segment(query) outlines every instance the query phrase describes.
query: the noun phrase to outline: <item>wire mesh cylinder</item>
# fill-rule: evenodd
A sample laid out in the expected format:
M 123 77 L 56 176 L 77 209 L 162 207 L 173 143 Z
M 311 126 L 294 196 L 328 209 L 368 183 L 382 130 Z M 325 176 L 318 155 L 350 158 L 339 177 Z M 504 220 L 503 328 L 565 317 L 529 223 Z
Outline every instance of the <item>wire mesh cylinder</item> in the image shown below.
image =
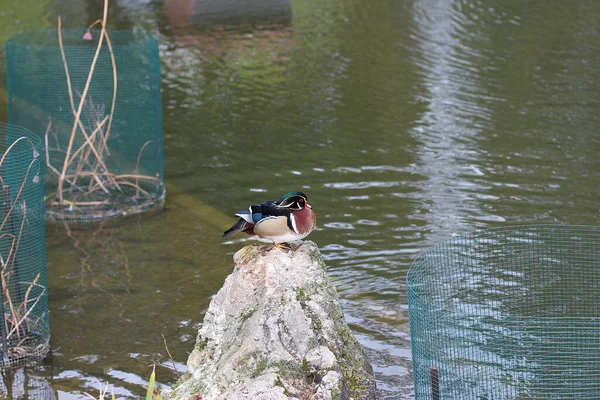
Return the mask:
M 45 356 L 49 349 L 50 334 L 46 272 L 44 226 L 44 205 L 43 158 L 41 143 L 38 136 L 23 128 L 0 123 L 0 144 L 2 156 L 0 160 L 0 176 L 2 187 L 0 203 L 0 298 L 0 367 L 18 367 Z
M 553 226 L 543 225 L 500 228 L 455 237 L 426 250 L 414 262 L 408 272 L 407 281 L 416 399 L 484 399 L 493 400 L 534 399 L 597 399 L 600 389 L 600 228 L 585 226 Z
M 164 180 L 159 44 L 154 38 L 144 33 L 108 30 L 104 37 L 98 29 L 89 33 L 84 29 L 62 29 L 50 29 L 22 33 L 9 38 L 6 43 L 9 107 L 9 122 L 25 127 L 40 136 L 46 156 L 46 218 L 54 220 L 88 221 L 105 219 L 163 206 L 165 194 Z M 100 38 L 103 43 L 97 53 Z

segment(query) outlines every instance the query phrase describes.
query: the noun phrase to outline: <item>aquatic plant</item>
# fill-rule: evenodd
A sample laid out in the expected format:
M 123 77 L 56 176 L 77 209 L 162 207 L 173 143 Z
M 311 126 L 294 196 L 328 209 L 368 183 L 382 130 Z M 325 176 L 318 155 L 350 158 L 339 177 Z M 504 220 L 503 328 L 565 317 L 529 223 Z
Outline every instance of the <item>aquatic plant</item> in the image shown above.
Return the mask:
M 162 400 L 161 396 L 155 381 L 155 365 L 152 365 L 152 371 L 148 381 L 146 395 L 145 400 Z M 86 392 L 83 393 L 91 399 L 106 400 L 108 395 L 108 384 L 105 384 L 103 388 L 102 384 L 100 387 L 98 396 L 94 396 Z M 115 400 L 114 392 L 110 394 L 110 399 Z
M 117 66 L 111 40 L 106 29 L 108 6 L 109 1 L 105 0 L 103 16 L 88 27 L 82 38 L 83 42 L 93 40 L 92 29 L 99 24 L 100 31 L 96 48 L 82 93 L 74 92 L 63 40 L 61 18 L 58 18 L 58 40 L 65 76 L 71 111 L 74 118 L 67 141 L 64 137 L 67 127 L 59 122 L 48 121 L 44 136 L 47 168 L 57 179 L 56 190 L 46 196 L 46 206 L 67 211 L 77 210 L 87 219 L 102 219 L 116 202 L 128 202 L 128 212 L 135 212 L 136 207 L 141 210 L 149 207 L 148 202 L 152 203 L 156 200 L 146 183 L 159 184 L 161 180 L 160 176 L 152 176 L 140 172 L 140 162 L 145 149 L 153 140 L 146 141 L 139 150 L 136 164 L 127 167 L 131 173 L 114 173 L 105 158 L 112 153 L 109 146 L 117 96 Z M 105 42 L 109 53 L 112 67 L 112 99 L 109 107 L 105 104 L 95 102 L 90 88 L 100 53 Z
M 32 241 L 43 241 L 43 229 L 38 233 L 39 210 L 42 206 L 39 144 L 35 144 L 32 139 L 25 136 L 18 137 L 10 143 L 16 129 L 9 129 L 9 135 L 5 139 L 11 145 L 1 154 L 0 163 L 0 213 L 1 217 L 0 228 L 0 350 L 2 367 L 17 367 L 28 362 L 32 359 L 44 357 L 48 350 L 47 306 L 47 290 L 45 282 L 45 263 L 42 262 L 42 269 L 36 267 L 40 260 L 39 244 Z M 35 191 L 30 190 L 29 185 L 40 185 L 39 204 L 36 204 Z

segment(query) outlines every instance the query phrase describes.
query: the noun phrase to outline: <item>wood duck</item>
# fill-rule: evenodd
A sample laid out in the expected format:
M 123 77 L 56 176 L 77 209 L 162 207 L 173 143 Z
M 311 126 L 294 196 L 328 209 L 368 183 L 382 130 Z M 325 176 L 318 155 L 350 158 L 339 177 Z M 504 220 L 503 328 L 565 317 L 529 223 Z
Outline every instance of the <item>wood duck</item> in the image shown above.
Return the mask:
M 240 232 L 244 232 L 263 241 L 272 242 L 280 249 L 286 252 L 295 247 L 287 242 L 303 239 L 316 227 L 316 216 L 307 200 L 307 196 L 301 192 L 291 192 L 284 194 L 279 200 L 272 200 L 250 206 L 248 211 L 241 211 L 234 214 L 240 218 L 231 228 L 224 232 L 223 237 L 228 237 Z

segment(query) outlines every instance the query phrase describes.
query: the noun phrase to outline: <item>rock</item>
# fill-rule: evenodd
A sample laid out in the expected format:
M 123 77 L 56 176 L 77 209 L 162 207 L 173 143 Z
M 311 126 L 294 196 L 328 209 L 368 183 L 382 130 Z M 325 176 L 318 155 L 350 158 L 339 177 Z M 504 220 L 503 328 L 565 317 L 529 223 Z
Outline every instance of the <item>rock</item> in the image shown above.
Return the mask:
M 196 345 L 188 360 L 188 372 L 176 386 L 163 392 L 163 398 L 187 400 L 284 399 L 314 400 L 339 399 L 378 399 L 372 369 L 361 348 L 345 321 L 335 288 L 325 272 L 325 265 L 315 244 L 305 240 L 296 250 L 285 253 L 271 245 L 254 245 L 243 248 L 234 255 L 235 268 L 211 302 L 198 335 Z

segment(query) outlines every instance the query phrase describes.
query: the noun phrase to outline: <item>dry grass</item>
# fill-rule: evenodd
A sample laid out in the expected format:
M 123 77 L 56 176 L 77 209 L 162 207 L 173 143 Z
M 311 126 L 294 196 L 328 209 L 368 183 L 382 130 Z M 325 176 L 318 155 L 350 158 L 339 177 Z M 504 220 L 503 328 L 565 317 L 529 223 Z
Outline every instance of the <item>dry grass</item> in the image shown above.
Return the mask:
M 4 177 L 0 175 L 0 184 L 3 190 L 4 213 L 0 227 L 0 240 L 9 245 L 1 247 L 5 254 L 0 253 L 0 287 L 2 304 L 0 306 L 0 324 L 3 324 L 1 341 L 3 360 L 5 366 L 19 359 L 40 356 L 44 351 L 46 343 L 39 343 L 39 336 L 35 331 L 40 329 L 36 306 L 47 294 L 46 288 L 39 283 L 41 273 L 37 274 L 31 282 L 24 282 L 19 278 L 23 268 L 17 261 L 19 249 L 25 228 L 28 223 L 27 205 L 26 200 L 21 199 L 26 182 L 40 183 L 37 173 L 32 177 L 32 169 L 39 155 L 35 148 L 34 144 L 25 137 L 20 137 L 4 153 L 0 161 L 0 168 L 4 163 L 7 156 L 14 147 L 21 141 L 28 141 L 31 145 L 33 159 L 25 171 L 25 175 L 13 199 L 10 192 L 11 188 L 6 183 Z M 14 225 L 16 215 L 20 218 L 21 222 L 18 227 Z
M 83 214 L 94 214 L 96 209 L 107 206 L 115 202 L 115 198 L 133 197 L 136 204 L 143 203 L 144 199 L 152 199 L 152 195 L 142 187 L 148 183 L 158 183 L 161 178 L 140 173 L 140 164 L 143 152 L 152 141 L 146 142 L 139 150 L 135 169 L 128 174 L 117 174 L 112 172 L 105 161 L 105 156 L 110 155 L 109 142 L 117 95 L 117 72 L 115 58 L 110 38 L 106 29 L 108 2 L 105 0 L 103 16 L 88 27 L 85 38 L 91 37 L 91 28 L 99 24 L 101 29 L 95 53 L 89 69 L 85 86 L 82 92 L 77 94 L 77 104 L 71 83 L 71 78 L 63 44 L 60 16 L 58 20 L 58 39 L 65 72 L 71 111 L 75 119 L 65 148 L 59 144 L 67 142 L 59 139 L 65 134 L 49 120 L 45 134 L 45 146 L 47 167 L 57 178 L 56 192 L 47 197 L 47 206 L 67 209 L 69 211 L 78 210 Z M 105 41 L 111 58 L 113 83 L 113 93 L 109 108 L 102 104 L 96 104 L 88 94 L 98 58 Z

